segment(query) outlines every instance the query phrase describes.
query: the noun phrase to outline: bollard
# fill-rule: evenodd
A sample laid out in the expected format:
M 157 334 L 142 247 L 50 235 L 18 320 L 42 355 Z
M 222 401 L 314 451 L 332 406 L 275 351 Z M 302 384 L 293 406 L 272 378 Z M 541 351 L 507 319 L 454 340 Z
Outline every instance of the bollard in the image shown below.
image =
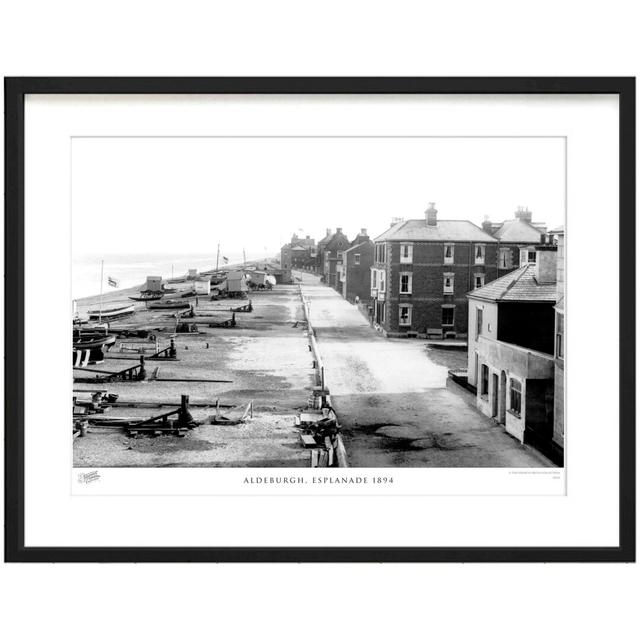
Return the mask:
M 144 380 L 146 377 L 146 370 L 144 364 L 145 356 L 141 354 L 140 359 L 140 368 L 138 374 L 138 380 Z

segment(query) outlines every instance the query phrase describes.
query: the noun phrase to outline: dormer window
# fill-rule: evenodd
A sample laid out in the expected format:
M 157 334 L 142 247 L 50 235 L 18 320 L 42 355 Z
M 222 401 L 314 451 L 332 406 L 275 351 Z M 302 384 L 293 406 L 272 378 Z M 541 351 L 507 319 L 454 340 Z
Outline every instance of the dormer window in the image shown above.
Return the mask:
M 524 266 L 528 264 L 536 264 L 536 254 L 535 247 L 520 248 L 520 267 Z
M 475 260 L 475 264 L 485 264 L 485 245 L 481 244 L 476 244 L 474 250 Z

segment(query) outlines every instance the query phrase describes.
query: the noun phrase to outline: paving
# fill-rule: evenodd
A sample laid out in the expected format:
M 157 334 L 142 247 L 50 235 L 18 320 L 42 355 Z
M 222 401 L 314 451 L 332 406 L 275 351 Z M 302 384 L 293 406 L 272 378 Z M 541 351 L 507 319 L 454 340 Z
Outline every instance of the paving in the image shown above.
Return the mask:
M 148 376 L 158 366 L 157 377 L 230 381 L 226 382 L 168 382 L 158 381 L 101 383 L 75 382 L 74 389 L 104 388 L 119 395 L 119 401 L 179 403 L 181 394 L 187 394 L 191 404 L 219 403 L 234 406 L 222 412 L 236 418 L 252 400 L 254 404 L 254 417 L 241 425 L 201 425 L 180 438 L 172 435 L 127 437 L 122 429 L 92 427 L 87 436 L 74 439 L 74 466 L 111 467 L 155 466 L 309 467 L 309 452 L 301 446 L 298 429 L 294 428 L 294 416 L 306 406 L 314 384 L 314 373 L 297 285 L 278 285 L 271 291 L 260 291 L 249 294 L 255 311 L 236 314 L 237 326 L 232 328 L 209 328 L 204 320 L 218 321 L 231 318 L 229 308 L 246 304 L 247 300 L 210 301 L 201 297 L 195 310 L 197 317 L 186 322 L 203 321 L 197 334 L 177 334 L 177 361 L 146 360 Z M 144 303 L 137 302 L 135 316 L 111 322 L 119 328 L 154 329 L 162 348 L 168 345 L 176 323 L 171 310 L 147 310 Z M 139 348 L 151 355 L 152 344 L 146 339 L 131 339 L 117 342 L 103 364 L 89 366 L 100 371 L 117 371 L 137 364 Z M 105 413 L 106 417 L 148 417 L 170 411 L 172 407 L 154 408 L 136 408 L 116 407 Z M 123 290 L 104 295 L 104 308 L 128 303 L 135 290 Z M 203 421 L 216 412 L 213 408 L 191 408 L 194 419 Z M 79 300 L 79 312 L 97 308 L 97 298 Z M 75 369 L 74 376 L 84 379 L 95 377 L 95 373 Z
M 333 404 L 340 418 L 350 465 L 356 467 L 534 467 L 553 466 L 543 456 L 509 436 L 502 427 L 476 410 L 446 388 L 447 369 L 466 366 L 466 352 L 458 350 L 431 349 L 420 339 L 386 339 L 373 329 L 358 308 L 311 274 L 301 273 L 305 296 L 310 300 L 310 316 L 325 366 L 325 378 Z

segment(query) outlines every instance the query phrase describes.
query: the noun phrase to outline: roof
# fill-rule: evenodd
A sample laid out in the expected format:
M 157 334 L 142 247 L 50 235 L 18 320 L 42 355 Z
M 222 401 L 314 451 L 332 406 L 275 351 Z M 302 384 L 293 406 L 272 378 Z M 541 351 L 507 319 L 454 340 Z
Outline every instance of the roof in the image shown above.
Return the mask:
M 347 248 L 350 244 L 347 237 L 344 233 L 336 231 L 331 237 L 325 246 L 324 250 L 332 251 L 335 249 L 343 250 L 342 247 L 346 246 Z
M 369 239 L 352 246 L 350 248 L 346 249 L 344 253 L 346 253 L 362 247 L 366 245 L 373 245 L 373 242 Z
M 332 239 L 334 234 L 330 232 L 329 231 L 318 243 L 318 244 L 327 243 Z
M 519 219 L 504 221 L 497 231 L 494 232 L 493 236 L 502 242 L 527 243 L 539 243 L 541 238 L 541 232 L 529 223 Z
M 291 248 L 292 251 L 307 251 L 310 249 L 297 245 Z
M 374 240 L 379 241 L 385 241 L 389 240 L 400 241 L 449 241 L 495 243 L 496 239 L 468 220 L 438 220 L 436 225 L 427 225 L 425 218 L 401 221 L 395 224 Z
M 556 303 L 556 282 L 539 284 L 536 279 L 536 265 L 528 264 L 501 277 L 480 288 L 468 293 L 467 297 L 500 302 L 543 302 Z

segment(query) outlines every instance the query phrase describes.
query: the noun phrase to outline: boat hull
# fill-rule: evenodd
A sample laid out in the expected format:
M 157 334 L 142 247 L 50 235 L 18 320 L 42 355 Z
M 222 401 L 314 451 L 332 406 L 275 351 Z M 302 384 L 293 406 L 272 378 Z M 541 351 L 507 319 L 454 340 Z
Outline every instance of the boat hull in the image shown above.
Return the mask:
M 107 321 L 132 315 L 135 313 L 135 309 L 133 305 L 129 305 L 129 306 L 107 309 L 100 311 L 89 311 L 88 314 L 90 320 L 98 320 Z

